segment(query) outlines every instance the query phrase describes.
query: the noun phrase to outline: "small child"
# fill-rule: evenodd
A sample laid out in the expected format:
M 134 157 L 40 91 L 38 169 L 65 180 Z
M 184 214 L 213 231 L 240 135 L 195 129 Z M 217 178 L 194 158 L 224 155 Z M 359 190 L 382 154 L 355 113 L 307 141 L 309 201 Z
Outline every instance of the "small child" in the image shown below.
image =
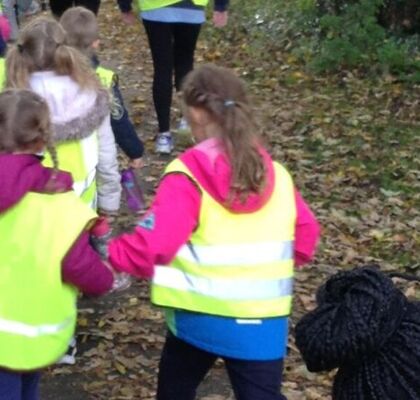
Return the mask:
M 348 271 L 340 272 L 330 278 L 317 292 L 317 308 L 304 316 L 295 327 L 296 343 L 309 370 L 313 372 L 328 371 L 338 368 L 334 381 L 332 399 L 337 400 L 420 400 L 420 303 L 409 301 L 401 291 L 396 288 L 391 279 L 374 266 L 366 266 Z
M 77 288 L 89 295 L 99 295 L 111 290 L 114 275 L 89 245 L 89 238 L 86 228 L 97 215 L 72 192 L 72 179 L 68 173 L 58 171 L 56 162 L 53 169 L 42 167 L 40 155 L 47 147 L 56 161 L 54 148 L 51 144 L 51 129 L 47 103 L 40 97 L 29 90 L 5 90 L 0 96 L 0 316 L 0 400 L 38 400 L 39 370 L 52 364 L 65 353 L 68 343 L 74 332 L 77 312 L 76 307 Z
M 53 19 L 40 17 L 26 25 L 19 37 L 17 44 L 8 51 L 6 62 L 7 66 L 7 83 L 8 87 L 30 88 L 46 100 L 50 109 L 54 131 L 53 138 L 57 148 L 58 159 L 62 169 L 72 173 L 74 181 L 74 190 L 83 200 L 94 208 L 98 207 L 101 214 L 110 215 L 118 213 L 121 191 L 116 148 L 110 122 L 109 96 L 81 54 L 73 48 L 65 44 L 65 32 L 59 23 Z M 46 164 L 51 165 L 51 160 L 47 158 Z
M 116 269 L 141 277 L 152 277 L 152 303 L 164 307 L 169 331 L 161 359 L 158 381 L 157 400 L 192 400 L 201 381 L 219 356 L 224 360 L 236 397 L 242 400 L 279 400 L 285 398 L 280 393 L 282 372 L 288 333 L 288 316 L 291 312 L 294 266 L 309 262 L 313 256 L 319 232 L 317 221 L 295 187 L 287 170 L 272 159 L 259 140 L 244 85 L 230 70 L 208 65 L 189 73 L 183 86 L 183 96 L 186 113 L 196 144 L 167 166 L 151 208 L 131 234 L 125 234 L 111 241 L 109 251 L 111 263 Z
M 138 168 L 142 166 L 142 158 L 144 151 L 143 144 L 138 137 L 126 110 L 118 83 L 118 76 L 112 71 L 101 66 L 95 53 L 99 45 L 99 41 L 98 26 L 95 14 L 91 11 L 83 7 L 74 7 L 66 10 L 59 21 L 67 33 L 66 42 L 87 56 L 91 60 L 92 65 L 105 87 L 111 89 L 113 97 L 112 101 L 111 122 L 112 129 L 117 143 L 128 157 L 131 161 L 130 166 L 134 168 Z

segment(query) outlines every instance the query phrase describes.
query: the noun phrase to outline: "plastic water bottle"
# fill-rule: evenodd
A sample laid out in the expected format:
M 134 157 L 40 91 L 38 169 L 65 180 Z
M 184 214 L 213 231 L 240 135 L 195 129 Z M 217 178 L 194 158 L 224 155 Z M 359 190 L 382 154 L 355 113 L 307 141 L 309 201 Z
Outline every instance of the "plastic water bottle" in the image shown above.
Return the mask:
M 142 211 L 145 207 L 145 203 L 143 193 L 139 184 L 135 176 L 133 169 L 129 168 L 130 169 L 124 169 L 121 173 L 121 182 L 126 198 L 127 205 L 132 211 L 137 212 Z
M 104 261 L 108 259 L 108 243 L 112 235 L 112 230 L 107 221 L 106 217 L 99 217 L 95 225 L 91 230 L 91 241 L 92 245 Z M 112 291 L 121 291 L 127 289 L 131 284 L 131 278 L 129 274 L 123 273 L 114 273 L 114 280 L 113 284 Z

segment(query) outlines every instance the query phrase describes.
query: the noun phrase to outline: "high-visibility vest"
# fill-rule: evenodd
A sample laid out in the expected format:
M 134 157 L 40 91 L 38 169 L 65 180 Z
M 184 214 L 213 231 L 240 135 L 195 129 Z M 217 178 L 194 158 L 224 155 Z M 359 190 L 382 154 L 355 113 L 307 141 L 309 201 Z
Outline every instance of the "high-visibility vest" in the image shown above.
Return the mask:
M 138 6 L 141 11 L 146 11 L 150 10 L 164 7 L 169 6 L 176 3 L 180 1 L 181 0 L 137 0 L 138 2 L 137 1 Z M 205 6 L 208 4 L 209 0 L 192 0 L 195 5 L 200 6 Z
M 293 246 L 295 230 L 296 210 L 293 181 L 286 169 L 277 163 L 273 163 L 275 172 L 275 182 L 273 194 L 265 205 L 258 211 L 247 214 L 232 213 L 212 198 L 194 177 L 190 170 L 177 158 L 168 167 L 164 173 L 181 172 L 189 176 L 201 188 L 202 196 L 198 227 L 188 242 L 180 248 L 172 262 L 167 266 L 156 266 L 152 286 L 152 302 L 157 305 L 222 316 L 240 318 L 260 318 L 290 315 L 291 309 L 294 268 Z
M 6 65 L 5 58 L 0 58 L 0 91 L 2 91 L 4 89 L 6 80 Z
M 98 140 L 96 131 L 89 136 L 80 140 L 74 140 L 66 142 L 61 142 L 56 145 L 57 156 L 60 170 L 66 171 L 71 173 L 74 181 L 73 188 L 76 194 L 87 204 L 96 210 L 96 199 L 97 195 L 96 188 L 96 171 L 99 157 Z M 43 163 L 46 166 L 52 166 L 52 161 L 50 155 L 46 153 Z
M 115 78 L 115 74 L 112 70 L 105 68 L 99 65 L 96 69 L 96 73 L 98 76 L 102 84 L 107 88 L 111 88 Z
M 63 259 L 80 234 L 95 216 L 94 212 L 88 207 L 72 192 L 57 194 L 45 194 L 29 193 L 16 205 L 0 215 L 0 367 L 20 371 L 38 369 L 52 364 L 63 355 L 74 332 L 76 321 L 76 302 L 77 292 L 75 288 L 62 282 L 61 264 Z

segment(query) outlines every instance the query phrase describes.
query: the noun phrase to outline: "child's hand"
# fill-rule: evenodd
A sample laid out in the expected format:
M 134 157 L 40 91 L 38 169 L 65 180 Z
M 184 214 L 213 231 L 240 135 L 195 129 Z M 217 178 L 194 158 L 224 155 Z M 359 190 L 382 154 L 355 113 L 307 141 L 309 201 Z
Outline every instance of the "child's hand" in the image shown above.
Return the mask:
M 137 18 L 136 17 L 131 10 L 130 12 L 122 13 L 121 14 L 121 18 L 124 23 L 128 25 L 133 25 L 137 22 Z
M 142 157 L 135 159 L 131 159 L 129 165 L 131 168 L 135 169 L 139 169 L 143 167 L 144 166 L 144 162 Z
M 213 14 L 213 23 L 215 27 L 220 28 L 224 27 L 227 25 L 228 19 L 228 12 L 226 11 L 221 12 L 219 11 L 214 11 Z

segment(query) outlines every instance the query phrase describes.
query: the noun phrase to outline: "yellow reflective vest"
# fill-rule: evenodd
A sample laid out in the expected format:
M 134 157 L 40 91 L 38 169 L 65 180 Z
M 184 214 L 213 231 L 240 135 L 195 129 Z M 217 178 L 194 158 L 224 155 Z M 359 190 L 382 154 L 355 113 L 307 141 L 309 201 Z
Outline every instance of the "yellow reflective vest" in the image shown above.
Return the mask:
M 0 58 L 0 91 L 2 91 L 4 89 L 6 80 L 6 63 L 4 58 Z
M 146 11 L 150 10 L 164 7 L 169 6 L 178 2 L 180 1 L 178 0 L 137 0 L 138 8 L 142 11 Z M 209 0 L 192 0 L 195 5 L 200 6 L 205 6 L 208 4 Z
M 95 217 L 95 213 L 88 207 L 72 192 L 51 195 L 29 193 L 16 205 L 0 215 L 0 368 L 23 371 L 41 368 L 52 364 L 63 355 L 74 332 L 76 320 L 76 289 L 62 282 L 61 266 L 62 260 L 90 220 Z
M 61 142 L 56 145 L 57 156 L 60 170 L 66 171 L 71 173 L 74 181 L 73 188 L 76 194 L 87 204 L 92 208 L 96 209 L 97 203 L 96 180 L 96 172 L 99 156 L 98 139 L 95 131 L 89 136 L 80 140 L 74 140 L 66 142 Z M 51 156 L 47 153 L 43 162 L 44 165 L 50 167 L 52 166 Z
M 190 170 L 178 159 L 169 164 L 166 173 L 181 172 L 191 177 L 201 190 L 202 196 L 198 228 L 193 233 L 188 243 L 181 247 L 169 266 L 156 266 L 152 287 L 152 302 L 156 305 L 222 316 L 238 318 L 263 318 L 289 315 L 291 310 L 294 268 L 293 255 L 293 245 L 295 232 L 296 208 L 293 182 L 288 172 L 279 163 L 274 163 L 275 177 L 274 191 L 268 202 L 258 211 L 247 214 L 236 214 L 231 212 L 212 198 L 194 177 Z
M 115 78 L 115 74 L 112 70 L 99 66 L 96 69 L 96 73 L 98 76 L 102 84 L 107 88 L 111 88 Z

